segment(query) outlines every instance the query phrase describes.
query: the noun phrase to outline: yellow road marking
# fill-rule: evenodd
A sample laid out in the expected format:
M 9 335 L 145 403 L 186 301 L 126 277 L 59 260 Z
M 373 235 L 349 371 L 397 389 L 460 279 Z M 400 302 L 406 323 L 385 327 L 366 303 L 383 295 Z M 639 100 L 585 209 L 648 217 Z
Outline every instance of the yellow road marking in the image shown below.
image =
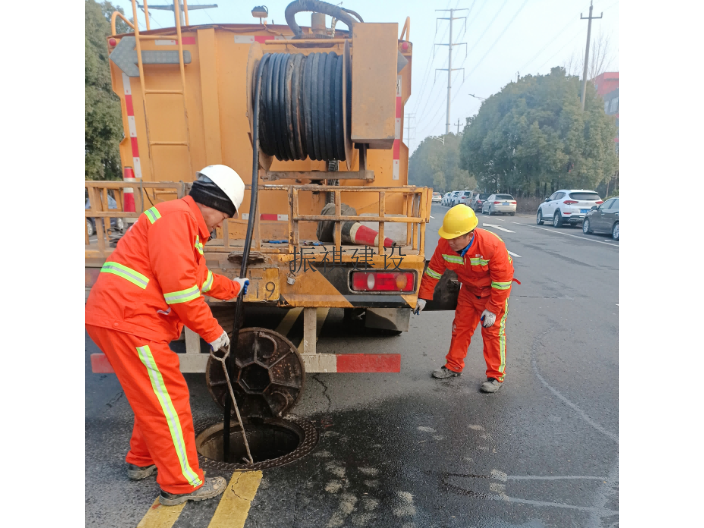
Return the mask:
M 160 504 L 158 496 L 147 513 L 142 519 L 136 528 L 170 528 L 174 525 L 186 503 L 175 506 L 164 506 Z
M 330 308 L 316 308 L 316 343 L 327 316 L 329 312 Z M 298 347 L 298 352 L 302 354 L 304 351 L 304 347 L 305 339 L 302 339 Z
M 277 327 L 275 331 L 280 334 L 286 336 L 291 329 L 303 309 L 301 306 L 297 308 L 293 308 L 289 310 Z
M 253 472 L 235 472 L 230 481 L 227 488 L 223 494 L 218 506 L 208 528 L 243 528 L 252 502 L 255 496 L 262 478 L 262 471 L 255 471 Z

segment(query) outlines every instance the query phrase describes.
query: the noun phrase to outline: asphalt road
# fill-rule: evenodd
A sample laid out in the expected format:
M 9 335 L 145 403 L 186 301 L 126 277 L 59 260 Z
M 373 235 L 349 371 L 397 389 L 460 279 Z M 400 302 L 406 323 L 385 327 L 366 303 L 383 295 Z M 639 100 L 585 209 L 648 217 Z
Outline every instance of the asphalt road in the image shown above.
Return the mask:
M 264 471 L 244 527 L 475 527 L 480 528 L 618 527 L 618 420 L 619 244 L 608 237 L 583 235 L 580 229 L 535 225 L 533 216 L 480 217 L 480 226 L 498 233 L 514 256 L 515 276 L 522 284 L 513 286 L 507 323 L 507 367 L 505 384 L 497 394 L 485 395 L 477 390 L 485 374 L 480 331 L 474 335 L 462 377 L 441 381 L 430 378 L 431 371 L 443 365 L 449 343 L 453 312 L 428 312 L 412 318 L 410 331 L 397 337 L 382 337 L 370 330 L 351 337 L 337 310 L 331 310 L 319 338 L 318 351 L 336 353 L 374 351 L 403 354 L 400 374 L 317 374 L 308 377 L 304 395 L 293 413 L 316 423 L 322 438 L 313 453 L 294 464 Z M 131 483 L 124 475 L 124 460 L 132 425 L 132 413 L 114 376 L 91 374 L 88 357 L 96 348 L 86 335 L 86 526 L 136 527 L 160 491 L 153 478 Z M 203 375 L 187 375 L 195 420 L 221 415 L 205 388 Z M 172 526 L 206 528 L 219 502 L 188 503 Z M 434 204 L 425 254 L 432 256 L 445 208 Z M 288 334 L 295 343 L 301 338 L 302 316 Z M 268 326 L 275 329 L 283 312 L 267 316 Z M 262 324 L 262 316 L 252 316 L 246 325 Z

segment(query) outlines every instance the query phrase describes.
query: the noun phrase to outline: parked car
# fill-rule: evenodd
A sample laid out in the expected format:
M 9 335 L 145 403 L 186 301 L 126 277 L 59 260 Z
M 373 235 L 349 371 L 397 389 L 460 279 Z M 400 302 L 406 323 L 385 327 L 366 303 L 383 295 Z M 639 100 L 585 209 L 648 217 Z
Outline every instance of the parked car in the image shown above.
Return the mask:
M 614 240 L 619 240 L 619 198 L 615 197 L 610 199 L 599 205 L 592 206 L 591 210 L 584 217 L 582 229 L 585 234 L 598 233 L 610 233 Z
M 452 191 L 446 198 L 444 205 L 448 207 L 452 207 L 454 204 L 454 200 L 457 195 L 461 191 Z
M 482 205 L 482 213 L 491 215 L 496 214 L 508 214 L 514 217 L 517 203 L 511 195 L 507 194 L 492 194 L 486 199 Z
M 125 226 L 123 218 L 110 218 L 111 228 L 116 231 L 123 232 Z M 89 236 L 95 235 L 96 231 L 96 227 L 95 218 L 86 218 L 86 226 Z M 117 209 L 117 205 L 116 201 L 112 196 L 108 195 L 108 210 Z M 90 209 L 90 200 L 88 199 L 85 203 L 85 209 Z
M 451 194 L 451 192 L 446 192 L 443 196 L 441 200 L 441 205 L 445 206 L 449 197 Z
M 455 197 L 455 201 L 453 205 L 463 204 L 469 206 L 472 196 L 473 192 L 468 190 L 464 190 L 459 192 L 459 194 Z
M 476 212 L 481 211 L 483 203 L 491 195 L 488 193 L 474 193 L 471 201 L 469 205 Z
M 541 226 L 544 221 L 552 221 L 553 227 L 559 227 L 567 223 L 573 226 L 581 222 L 593 206 L 602 204 L 603 202 L 597 192 L 590 190 L 568 190 L 564 189 L 555 192 L 540 205 L 536 214 L 536 223 Z
M 438 192 L 433 192 L 432 198 L 432 202 L 434 203 L 438 202 L 437 203 L 441 202 L 442 198 L 442 195 Z

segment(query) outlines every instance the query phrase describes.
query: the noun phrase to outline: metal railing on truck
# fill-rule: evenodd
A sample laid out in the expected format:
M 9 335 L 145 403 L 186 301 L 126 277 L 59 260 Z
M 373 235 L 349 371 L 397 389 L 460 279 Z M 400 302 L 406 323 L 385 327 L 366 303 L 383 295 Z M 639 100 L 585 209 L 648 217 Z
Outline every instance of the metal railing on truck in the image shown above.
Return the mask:
M 258 201 L 251 250 L 269 254 L 294 254 L 302 242 L 300 227 L 301 222 L 314 222 L 327 221 L 335 223 L 333 244 L 339 253 L 342 246 L 342 224 L 349 221 L 379 223 L 379 232 L 377 249 L 379 255 L 384 255 L 385 224 L 406 224 L 406 238 L 402 248 L 411 255 L 424 256 L 425 231 L 430 209 L 429 201 L 432 195 L 429 189 L 412 186 L 398 187 L 379 187 L 308 185 L 261 185 L 258 190 L 263 194 Z M 148 208 L 169 199 L 181 198 L 187 194 L 191 184 L 183 182 L 144 182 L 86 181 L 85 186 L 91 207 L 85 210 L 85 218 L 94 218 L 96 225 L 96 242 L 90 240 L 86 224 L 85 230 L 86 250 L 86 261 L 100 267 L 112 250 L 105 219 L 114 218 L 136 219 Z M 285 192 L 288 196 L 288 243 L 285 247 L 263 241 L 261 230 L 260 207 L 267 192 Z M 378 205 L 377 216 L 343 215 L 341 209 L 343 193 L 358 193 L 375 194 Z M 302 214 L 299 206 L 301 193 L 333 193 L 335 208 L 335 215 Z M 243 248 L 243 239 L 231 237 L 230 224 L 247 225 L 247 219 L 237 218 L 224 223 L 219 236 L 206 246 L 206 251 L 226 253 L 240 252 Z M 388 196 L 401 196 L 402 209 L 401 216 L 387 216 L 386 203 Z M 124 212 L 124 189 L 135 194 L 136 212 Z M 108 191 L 112 192 L 117 204 L 117 209 L 108 209 Z M 249 203 L 246 197 L 242 204 Z

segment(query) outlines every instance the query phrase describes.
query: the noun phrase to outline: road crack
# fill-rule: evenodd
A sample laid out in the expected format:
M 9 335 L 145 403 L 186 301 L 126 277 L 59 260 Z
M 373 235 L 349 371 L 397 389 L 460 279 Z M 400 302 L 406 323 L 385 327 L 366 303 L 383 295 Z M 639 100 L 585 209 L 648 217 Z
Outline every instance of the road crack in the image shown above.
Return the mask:
M 330 396 L 327 394 L 328 390 L 328 387 L 326 383 L 319 379 L 319 374 L 315 374 L 313 377 L 323 388 L 323 395 L 327 400 L 327 407 L 325 411 L 325 412 L 329 412 L 332 404 Z
M 104 405 L 110 408 L 114 405 L 124 396 L 124 393 L 125 392 L 121 391 Z

